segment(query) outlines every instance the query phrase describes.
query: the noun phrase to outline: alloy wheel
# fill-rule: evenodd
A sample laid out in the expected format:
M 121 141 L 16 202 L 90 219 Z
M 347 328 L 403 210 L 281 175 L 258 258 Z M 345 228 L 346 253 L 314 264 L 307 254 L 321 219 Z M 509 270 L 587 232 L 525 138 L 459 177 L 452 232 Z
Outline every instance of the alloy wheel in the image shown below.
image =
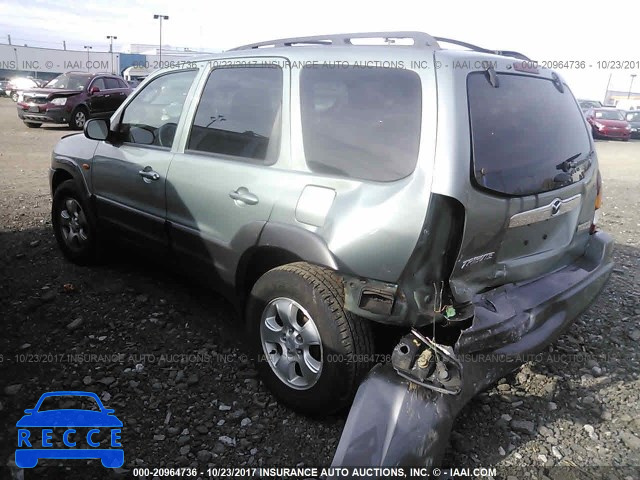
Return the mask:
M 298 303 L 290 298 L 280 297 L 270 301 L 264 309 L 261 320 L 260 331 L 262 346 L 266 359 L 276 376 L 289 387 L 299 390 L 305 390 L 311 388 L 321 376 L 323 355 L 321 338 L 316 325 L 309 313 Z
M 67 246 L 71 249 L 76 251 L 82 249 L 87 243 L 89 239 L 88 234 L 88 224 L 86 216 L 81 206 L 78 201 L 72 198 L 67 198 L 64 202 L 64 207 L 60 212 L 60 227 L 63 238 Z

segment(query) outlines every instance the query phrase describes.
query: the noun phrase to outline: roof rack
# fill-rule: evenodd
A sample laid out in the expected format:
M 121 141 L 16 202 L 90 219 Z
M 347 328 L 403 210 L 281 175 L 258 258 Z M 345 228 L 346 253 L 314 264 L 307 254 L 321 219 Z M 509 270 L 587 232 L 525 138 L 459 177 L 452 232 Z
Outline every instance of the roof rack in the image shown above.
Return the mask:
M 476 45 L 461 41 L 453 39 L 442 37 L 433 37 L 439 42 L 448 43 L 461 46 L 469 49 L 475 51 L 479 52 L 499 55 L 504 56 L 512 57 L 527 61 L 531 61 L 532 60 L 525 55 L 515 51 L 501 50 L 492 50 L 481 47 Z
M 376 38 L 388 41 L 392 39 L 413 39 L 413 47 L 421 48 L 430 47 L 436 49 L 440 48 L 439 42 L 458 45 L 474 51 L 517 58 L 522 60 L 531 61 L 527 56 L 515 51 L 486 49 L 470 43 L 443 37 L 434 37 L 424 32 L 410 31 L 394 31 L 390 32 L 372 32 L 337 34 L 317 36 L 284 38 L 245 45 L 233 48 L 228 51 L 246 50 L 273 47 L 310 46 L 316 45 L 333 46 L 360 46 L 352 42 L 353 39 L 369 39 Z
M 396 31 L 394 32 L 371 32 L 357 33 L 335 34 L 319 36 L 285 38 L 256 43 L 245 45 L 230 49 L 231 51 L 257 49 L 261 48 L 274 47 L 307 46 L 314 45 L 337 46 L 358 46 L 351 41 L 354 39 L 365 39 L 378 38 L 387 41 L 391 39 L 413 39 L 413 47 L 423 48 L 428 47 L 438 48 L 438 43 L 435 38 L 426 33 L 414 31 Z

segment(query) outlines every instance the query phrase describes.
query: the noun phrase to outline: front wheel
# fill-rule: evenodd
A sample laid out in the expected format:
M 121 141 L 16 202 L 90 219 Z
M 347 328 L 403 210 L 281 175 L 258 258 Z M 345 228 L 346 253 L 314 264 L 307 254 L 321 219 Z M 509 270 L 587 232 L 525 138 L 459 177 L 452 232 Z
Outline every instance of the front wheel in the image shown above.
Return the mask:
M 52 206 L 52 223 L 56 240 L 64 255 L 73 262 L 82 265 L 92 263 L 97 259 L 97 244 L 95 223 L 93 215 L 77 187 L 74 180 L 67 180 L 59 185 L 54 194 Z
M 76 130 L 80 130 L 83 129 L 85 124 L 89 117 L 88 112 L 84 107 L 79 107 L 73 111 L 70 122 L 70 127 Z
M 19 98 L 19 94 L 17 92 L 13 92 L 12 94 L 11 92 L 11 99 L 15 102 L 17 102 Z
M 23 123 L 29 128 L 39 128 L 42 124 L 43 123 L 25 122 Z
M 353 315 L 344 309 L 344 289 L 342 279 L 333 271 L 301 262 L 277 267 L 264 274 L 253 287 L 247 309 L 247 321 L 255 351 L 258 356 L 258 369 L 266 385 L 283 403 L 300 412 L 313 415 L 327 415 L 342 409 L 350 404 L 362 378 L 372 366 L 373 348 L 373 335 L 368 322 Z

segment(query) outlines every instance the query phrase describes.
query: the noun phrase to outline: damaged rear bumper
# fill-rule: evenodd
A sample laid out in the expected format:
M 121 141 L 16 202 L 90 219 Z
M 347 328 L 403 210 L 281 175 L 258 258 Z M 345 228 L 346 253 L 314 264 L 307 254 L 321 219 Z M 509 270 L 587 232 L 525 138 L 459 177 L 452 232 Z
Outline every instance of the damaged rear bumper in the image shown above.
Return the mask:
M 429 348 L 429 341 L 410 340 L 421 347 L 403 350 L 412 358 L 402 358 L 397 346 L 392 363 L 375 366 L 358 390 L 333 461 L 333 466 L 438 466 L 446 447 L 455 416 L 470 399 L 527 360 L 526 355 L 540 352 L 566 330 L 580 313 L 588 307 L 604 286 L 613 268 L 612 255 L 613 241 L 607 233 L 597 232 L 591 238 L 585 254 L 572 264 L 536 280 L 503 286 L 474 298 L 474 316 L 471 326 L 464 330 L 453 347 L 445 347 L 457 366 L 453 375 L 459 375 L 457 388 L 443 394 L 448 385 L 437 376 L 448 364 L 438 367 L 438 352 L 434 351 L 436 366 L 432 365 L 427 373 L 415 381 L 409 380 L 417 370 L 420 353 Z
M 540 350 L 554 341 L 597 296 L 604 286 L 613 268 L 612 253 L 614 240 L 605 232 L 598 232 L 592 235 L 584 255 L 575 262 L 557 271 L 534 280 L 503 286 L 474 298 L 474 317 L 471 327 L 463 331 L 455 347 L 457 353 L 470 353 L 484 351 L 494 351 L 499 354 L 512 355 L 521 355 Z

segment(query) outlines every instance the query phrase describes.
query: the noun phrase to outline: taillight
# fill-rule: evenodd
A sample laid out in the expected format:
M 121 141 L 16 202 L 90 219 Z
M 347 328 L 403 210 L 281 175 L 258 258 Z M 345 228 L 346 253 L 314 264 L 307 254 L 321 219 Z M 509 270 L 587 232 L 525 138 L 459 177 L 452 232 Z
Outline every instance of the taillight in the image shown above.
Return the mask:
M 599 173 L 599 169 L 597 173 L 596 187 L 596 191 L 597 193 L 595 203 L 595 208 L 596 210 L 602 207 L 602 180 L 600 172 Z
M 600 173 L 598 169 L 596 183 L 596 196 L 594 208 L 594 215 L 592 223 L 590 227 L 590 234 L 596 233 L 597 229 L 597 223 L 599 218 L 599 214 L 598 210 L 602 207 L 602 179 Z

